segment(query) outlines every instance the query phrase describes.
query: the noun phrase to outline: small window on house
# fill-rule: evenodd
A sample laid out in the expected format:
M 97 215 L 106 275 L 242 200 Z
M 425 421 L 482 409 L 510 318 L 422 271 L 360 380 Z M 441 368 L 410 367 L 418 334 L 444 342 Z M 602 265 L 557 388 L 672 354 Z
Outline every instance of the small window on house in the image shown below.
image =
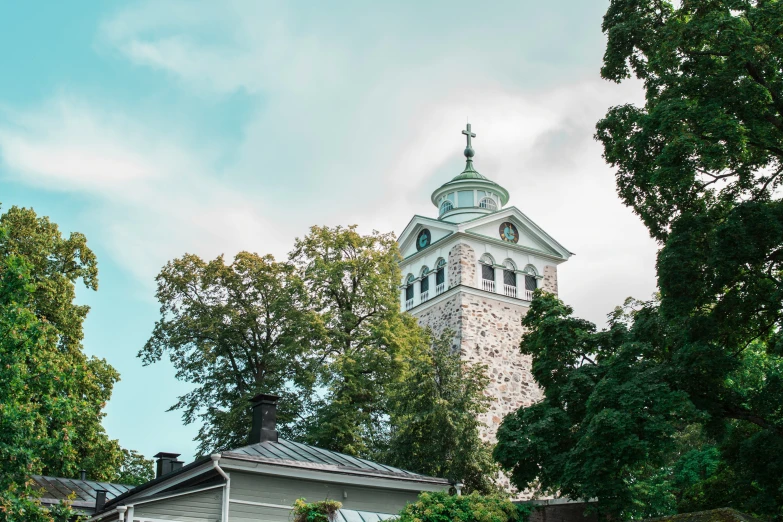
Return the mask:
M 441 204 L 440 209 L 440 215 L 442 215 L 449 211 L 453 209 L 453 205 L 450 201 L 446 200 Z
M 493 210 L 493 211 L 497 209 L 497 206 L 495 202 L 492 198 L 486 197 L 480 200 L 479 206 L 480 208 L 484 208 L 489 210 Z
M 535 276 L 527 275 L 525 277 L 525 289 L 531 291 L 533 291 L 537 289 L 537 280 Z

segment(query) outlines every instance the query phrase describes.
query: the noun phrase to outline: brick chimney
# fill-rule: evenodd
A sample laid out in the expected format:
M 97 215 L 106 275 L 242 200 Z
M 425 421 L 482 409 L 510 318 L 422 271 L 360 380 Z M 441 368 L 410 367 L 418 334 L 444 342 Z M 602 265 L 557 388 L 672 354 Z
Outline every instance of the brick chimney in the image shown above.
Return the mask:
M 276 411 L 278 396 L 265 394 L 259 394 L 250 400 L 252 407 L 252 424 L 249 439 L 249 444 L 254 444 L 264 442 L 278 442 L 278 433 L 276 430 Z

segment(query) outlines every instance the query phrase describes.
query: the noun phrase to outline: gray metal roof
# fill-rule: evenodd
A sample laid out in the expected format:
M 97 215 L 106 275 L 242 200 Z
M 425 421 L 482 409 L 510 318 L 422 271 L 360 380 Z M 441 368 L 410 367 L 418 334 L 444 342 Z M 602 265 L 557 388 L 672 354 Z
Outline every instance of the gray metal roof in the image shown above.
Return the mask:
M 35 482 L 35 488 L 40 490 L 43 504 L 54 504 L 74 493 L 73 506 L 81 508 L 94 508 L 96 500 L 96 490 L 107 490 L 107 501 L 116 497 L 132 489 L 135 486 L 104 482 L 37 475 L 29 477 Z
M 278 464 L 287 464 L 299 467 L 317 468 L 346 473 L 357 472 L 407 480 L 448 483 L 447 479 L 443 479 L 422 475 L 368 460 L 300 443 L 280 439 L 278 442 L 265 441 L 240 448 L 222 452 L 223 457 L 238 458 L 248 457 L 252 460 L 271 460 Z

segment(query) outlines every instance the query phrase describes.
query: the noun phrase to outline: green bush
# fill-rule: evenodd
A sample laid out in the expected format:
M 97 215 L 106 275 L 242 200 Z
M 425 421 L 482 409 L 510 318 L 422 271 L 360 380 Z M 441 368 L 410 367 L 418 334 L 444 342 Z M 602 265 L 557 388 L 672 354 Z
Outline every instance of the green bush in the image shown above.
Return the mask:
M 450 522 L 454 521 L 471 522 L 501 522 L 518 521 L 519 513 L 516 506 L 506 498 L 498 495 L 484 496 L 474 492 L 469 495 L 459 496 L 452 496 L 444 492 L 420 494 L 417 502 L 408 505 L 400 513 L 399 522 Z
M 311 503 L 307 503 L 305 498 L 300 498 L 295 501 L 293 510 L 294 514 L 294 522 L 332 522 L 335 518 L 336 512 L 343 506 L 340 502 L 332 500 L 327 500 Z

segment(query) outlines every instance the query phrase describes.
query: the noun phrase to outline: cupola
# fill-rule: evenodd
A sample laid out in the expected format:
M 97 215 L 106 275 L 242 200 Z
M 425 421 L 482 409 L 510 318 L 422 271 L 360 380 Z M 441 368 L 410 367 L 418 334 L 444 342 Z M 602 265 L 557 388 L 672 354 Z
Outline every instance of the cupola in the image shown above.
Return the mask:
M 477 135 L 471 131 L 471 126 L 468 122 L 466 130 L 461 133 L 467 137 L 467 146 L 464 151 L 466 162 L 465 169 L 457 176 L 434 191 L 431 198 L 433 204 L 438 208 L 439 220 L 455 223 L 467 221 L 499 210 L 509 201 L 509 195 L 507 190 L 479 173 L 473 166 L 473 157 L 476 153 L 472 147 L 472 139 Z

